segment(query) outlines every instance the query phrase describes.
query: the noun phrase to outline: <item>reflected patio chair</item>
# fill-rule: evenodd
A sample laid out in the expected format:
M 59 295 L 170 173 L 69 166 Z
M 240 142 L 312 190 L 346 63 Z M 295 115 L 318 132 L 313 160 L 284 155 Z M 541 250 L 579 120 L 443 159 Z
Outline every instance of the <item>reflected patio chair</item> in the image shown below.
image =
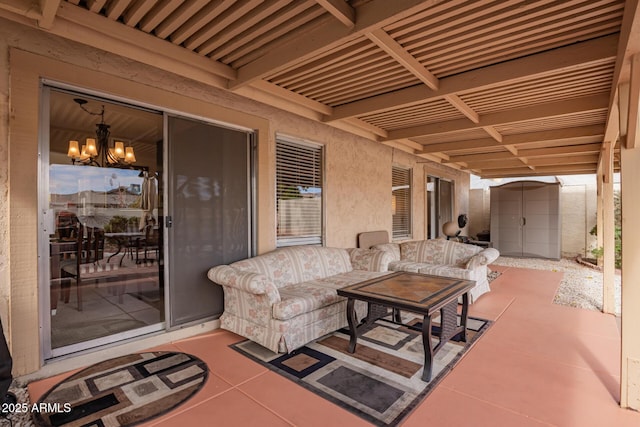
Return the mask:
M 86 264 L 96 263 L 104 257 L 104 232 L 102 229 L 93 227 L 86 227 L 80 223 L 76 224 L 77 230 L 75 234 L 76 238 L 76 243 L 72 251 L 69 251 L 62 254 L 65 258 L 60 261 L 61 275 L 63 277 L 75 279 L 78 311 L 82 311 L 82 285 L 83 265 Z M 69 303 L 70 291 L 70 282 L 63 284 L 62 297 L 65 303 Z
M 144 227 L 144 237 L 138 240 L 138 246 L 136 250 L 136 264 L 143 263 L 147 261 L 159 261 L 160 239 L 160 230 L 159 226 L 153 224 L 149 224 Z M 149 258 L 149 252 L 153 252 L 155 256 L 154 258 Z M 143 252 L 143 258 L 139 258 L 140 252 Z

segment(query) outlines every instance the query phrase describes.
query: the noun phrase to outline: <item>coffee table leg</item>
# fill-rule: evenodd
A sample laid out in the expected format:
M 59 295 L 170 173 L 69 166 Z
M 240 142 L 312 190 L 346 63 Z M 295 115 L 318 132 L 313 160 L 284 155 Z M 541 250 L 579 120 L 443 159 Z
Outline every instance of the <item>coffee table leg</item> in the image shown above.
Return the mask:
M 355 352 L 357 337 L 357 322 L 354 304 L 355 304 L 355 299 L 351 298 L 348 298 L 347 305 L 347 317 L 350 333 L 350 339 L 348 351 L 351 353 Z
M 431 342 L 431 331 L 432 327 L 431 322 L 431 318 L 429 315 L 425 315 L 423 319 L 422 336 L 423 340 L 423 344 L 425 356 L 425 360 L 423 370 L 422 381 L 430 381 L 432 374 L 433 348 Z
M 462 329 L 460 338 L 462 342 L 467 342 L 467 329 L 466 327 L 468 315 L 468 305 L 469 300 L 468 296 L 468 292 L 463 294 L 462 299 L 463 303 L 462 304 L 462 309 L 460 322 L 460 326 Z

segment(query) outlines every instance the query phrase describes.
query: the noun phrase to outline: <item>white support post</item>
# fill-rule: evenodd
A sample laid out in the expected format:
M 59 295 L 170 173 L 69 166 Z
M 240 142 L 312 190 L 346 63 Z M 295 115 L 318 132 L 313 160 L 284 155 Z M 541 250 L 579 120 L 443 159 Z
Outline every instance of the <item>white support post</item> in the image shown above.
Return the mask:
M 615 207 L 613 189 L 613 176 L 609 181 L 602 184 L 602 246 L 603 250 L 602 261 L 602 281 L 603 285 L 602 312 L 615 314 L 616 310 L 615 289 L 615 281 L 616 259 L 615 253 L 616 249 L 615 228 Z
M 621 149 L 621 185 L 622 207 L 622 305 L 621 364 L 621 407 L 640 410 L 640 335 L 637 330 L 637 326 L 640 322 L 640 238 L 640 223 L 637 219 L 640 212 L 640 194 L 638 190 L 638 184 L 640 180 L 640 149 L 634 148 L 639 146 L 638 117 L 640 94 L 640 55 L 633 55 L 629 88 L 629 116 L 627 122 L 627 138 Z
M 603 218 L 604 214 L 603 211 L 604 207 L 603 196 L 602 192 L 603 182 L 604 181 L 602 171 L 602 157 L 598 166 L 596 177 L 597 200 L 596 219 L 596 248 L 604 248 L 603 239 Z M 602 268 L 603 261 L 603 257 L 598 257 L 597 262 L 598 266 Z
M 613 168 L 612 143 L 605 143 L 605 151 L 603 154 L 603 162 L 609 162 L 611 167 L 604 167 L 603 170 L 608 171 L 609 176 L 602 179 L 602 193 L 601 197 L 602 201 L 602 232 L 598 231 L 598 235 L 602 234 L 602 239 L 603 255 L 602 259 L 603 269 L 603 312 L 608 313 L 615 314 L 615 212 L 613 174 Z
M 638 184 L 640 180 L 640 149 L 628 149 L 623 147 L 621 151 L 621 193 L 623 198 L 622 209 L 622 329 L 621 364 L 621 407 L 640 410 L 640 335 L 636 327 L 640 322 L 640 238 L 640 223 L 637 219 L 640 212 L 640 195 L 638 191 Z

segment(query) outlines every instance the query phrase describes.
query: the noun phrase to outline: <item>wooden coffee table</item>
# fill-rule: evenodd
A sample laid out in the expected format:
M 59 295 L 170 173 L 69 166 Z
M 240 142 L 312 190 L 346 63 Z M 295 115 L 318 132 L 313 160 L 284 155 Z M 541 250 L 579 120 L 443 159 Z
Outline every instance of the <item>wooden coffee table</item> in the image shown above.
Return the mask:
M 399 310 L 403 310 L 423 315 L 422 335 L 425 357 L 422 380 L 431 381 L 433 357 L 449 340 L 458 335 L 466 342 L 466 327 L 468 308 L 468 291 L 475 286 L 475 281 L 404 272 L 396 272 L 388 275 L 366 281 L 337 290 L 338 295 L 348 298 L 347 315 L 350 332 L 349 352 L 355 353 L 358 333 L 377 320 L 389 314 L 389 310 L 393 311 L 395 321 L 400 322 Z M 432 328 L 432 316 L 439 311 L 441 318 L 441 331 L 438 336 L 439 341 L 435 347 L 431 346 Z M 358 325 L 354 305 L 357 300 L 368 301 L 369 309 L 367 317 Z M 457 324 L 457 305 L 459 296 L 462 296 L 462 308 L 460 325 Z

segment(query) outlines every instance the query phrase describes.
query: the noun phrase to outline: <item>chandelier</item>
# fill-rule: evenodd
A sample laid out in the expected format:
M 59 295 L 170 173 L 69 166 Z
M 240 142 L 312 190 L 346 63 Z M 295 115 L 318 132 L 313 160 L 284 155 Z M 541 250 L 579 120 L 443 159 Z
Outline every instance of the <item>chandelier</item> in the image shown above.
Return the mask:
M 123 141 L 114 141 L 113 147 L 110 146 L 109 135 L 110 137 L 110 126 L 104 122 L 105 109 L 103 104 L 100 112 L 93 112 L 87 109 L 84 105 L 89 101 L 79 98 L 73 98 L 80 108 L 91 115 L 100 116 L 100 123 L 96 123 L 96 138 L 86 138 L 85 144 L 80 147 L 78 140 L 70 140 L 69 143 L 67 156 L 71 158 L 72 164 L 77 164 L 102 167 L 109 167 L 130 168 L 132 164 L 136 162 L 133 147 L 129 146 L 125 147 Z

